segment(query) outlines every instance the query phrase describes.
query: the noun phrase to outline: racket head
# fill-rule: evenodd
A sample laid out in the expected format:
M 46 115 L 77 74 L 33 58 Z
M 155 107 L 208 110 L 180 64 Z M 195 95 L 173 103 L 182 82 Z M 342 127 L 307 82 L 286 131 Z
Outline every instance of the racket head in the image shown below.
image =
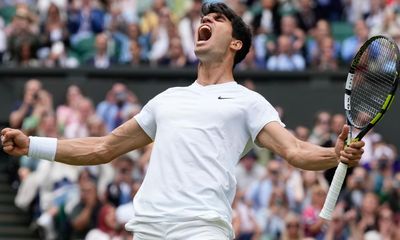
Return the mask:
M 378 35 L 371 38 L 364 43 L 354 57 L 350 67 L 345 89 L 345 110 L 347 121 L 349 125 L 361 130 L 358 134 L 355 139 L 360 140 L 383 116 L 393 101 L 395 93 L 397 88 L 400 70 L 400 54 L 399 49 L 396 43 L 388 37 L 382 35 Z

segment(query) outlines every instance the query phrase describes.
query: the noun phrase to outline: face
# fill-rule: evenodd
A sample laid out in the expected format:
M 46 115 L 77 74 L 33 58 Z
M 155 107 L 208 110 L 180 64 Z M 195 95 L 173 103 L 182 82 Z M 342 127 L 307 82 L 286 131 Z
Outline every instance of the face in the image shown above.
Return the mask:
M 217 61 L 221 61 L 228 55 L 230 46 L 234 40 L 232 36 L 232 28 L 231 23 L 224 15 L 216 13 L 210 13 L 202 18 L 201 23 L 195 36 L 196 41 L 195 48 L 195 52 L 197 56 L 201 62 Z

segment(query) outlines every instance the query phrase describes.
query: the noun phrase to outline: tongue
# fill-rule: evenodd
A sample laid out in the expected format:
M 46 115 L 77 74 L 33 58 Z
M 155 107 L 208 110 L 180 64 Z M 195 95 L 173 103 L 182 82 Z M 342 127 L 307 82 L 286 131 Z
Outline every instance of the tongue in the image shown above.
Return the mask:
M 204 41 L 208 41 L 206 40 L 210 39 L 211 35 L 211 29 L 209 27 L 205 26 L 204 26 L 199 29 L 199 40 Z

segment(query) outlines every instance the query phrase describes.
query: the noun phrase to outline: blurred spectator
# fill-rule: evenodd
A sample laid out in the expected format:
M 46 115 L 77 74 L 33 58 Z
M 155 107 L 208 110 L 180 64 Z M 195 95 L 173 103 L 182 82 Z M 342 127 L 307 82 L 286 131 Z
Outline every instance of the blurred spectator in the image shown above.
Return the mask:
M 130 61 L 127 63 L 132 66 L 136 66 L 147 65 L 149 62 L 147 58 L 143 55 L 143 50 L 141 46 L 137 40 L 131 40 L 130 43 L 129 47 L 130 57 Z
M 325 240 L 337 240 L 358 239 L 359 237 L 357 234 L 355 218 L 355 213 L 354 211 L 350 211 L 346 213 L 344 213 L 344 212 L 340 205 L 338 204 L 332 214 L 332 218 L 328 225 L 327 232 L 326 230 Z
M 152 46 L 149 55 L 149 59 L 151 63 L 156 64 L 162 58 L 167 54 L 170 42 L 169 40 L 179 36 L 178 32 L 175 26 L 169 8 L 162 8 L 159 13 L 158 18 L 159 16 L 159 23 L 156 28 L 155 27 L 151 33 L 151 42 Z
M 304 209 L 305 207 L 310 205 L 312 200 L 312 190 L 314 186 L 318 186 L 323 188 L 323 189 L 327 191 L 328 189 L 328 185 L 321 172 L 309 171 L 302 171 L 302 181 L 304 192 L 304 197 L 302 202 L 300 203 L 302 204 L 301 209 Z
M 159 65 L 163 66 L 176 67 L 174 68 L 185 67 L 191 65 L 187 58 L 186 57 L 183 51 L 181 39 L 178 37 L 174 37 L 169 40 L 169 46 L 167 54 L 159 60 Z
M 314 62 L 316 61 L 313 59 L 317 59 L 321 53 L 322 49 L 321 48 L 326 37 L 332 37 L 331 28 L 330 24 L 328 21 L 324 20 L 319 20 L 316 25 L 314 29 L 312 30 L 311 37 L 312 37 L 307 43 L 307 50 L 306 57 L 307 55 L 307 60 L 310 64 Z M 339 43 L 335 41 L 334 46 L 335 51 L 333 56 L 334 58 L 338 58 L 340 51 L 340 45 Z
M 252 150 L 240 159 L 238 166 L 237 164 L 236 169 L 235 175 L 237 180 L 237 188 L 241 191 L 245 191 L 247 187 L 252 185 L 255 182 L 265 175 L 265 167 L 258 163 L 257 160 L 257 156 L 254 150 Z
M 48 8 L 46 16 L 41 25 L 41 44 L 46 47 L 50 49 L 53 45 L 53 44 L 61 42 L 65 48 L 66 47 L 69 46 L 69 35 L 68 31 L 66 27 L 65 16 L 63 17 L 59 9 L 55 3 L 51 3 Z
M 23 99 L 19 101 L 16 102 L 10 115 L 9 120 L 10 126 L 13 128 L 21 128 L 22 126 L 23 119 L 31 115 L 33 110 L 33 106 L 38 96 L 38 92 L 42 89 L 42 85 L 40 81 L 35 79 L 31 79 L 26 82 L 24 88 L 24 92 Z
M 290 40 L 294 53 L 299 53 L 301 54 L 305 45 L 305 33 L 298 27 L 295 16 L 290 15 L 286 15 L 281 18 L 281 35 L 287 36 Z
M 113 85 L 111 90 L 107 93 L 106 100 L 99 103 L 96 110 L 96 114 L 103 120 L 107 127 L 107 131 L 110 132 L 121 124 L 124 122 L 123 116 L 123 112 L 127 111 L 127 109 L 131 107 L 131 105 L 135 104 L 136 98 L 133 93 L 129 91 L 125 85 L 121 83 L 117 83 Z
M 369 11 L 370 7 L 370 1 L 360 0 L 347 0 L 343 1 L 346 18 L 347 21 L 353 24 L 358 20 L 362 19 L 365 14 Z
M 131 56 L 129 56 L 128 61 L 135 57 L 132 52 L 132 42 L 136 42 L 137 43 L 140 50 L 141 51 L 135 55 L 140 55 L 140 58 L 136 57 L 133 61 L 138 61 L 136 60 L 140 59 L 145 63 L 149 62 L 148 61 L 148 54 L 150 50 L 150 34 L 142 34 L 140 27 L 137 23 L 130 23 L 128 26 L 128 35 L 130 43 L 130 48 Z
M 285 229 L 282 236 L 282 240 L 303 240 L 304 233 L 303 232 L 302 224 L 300 220 L 300 217 L 294 213 L 290 212 L 285 216 Z
M 378 229 L 380 236 L 382 240 L 386 240 L 397 239 L 395 238 L 396 230 L 396 226 L 394 220 L 394 216 L 393 212 L 390 208 L 386 207 L 384 207 L 379 210 L 378 217 Z
M 64 134 L 64 131 L 66 127 L 72 123 L 79 121 L 79 115 L 78 111 L 80 102 L 81 101 L 83 97 L 82 93 L 80 89 L 77 85 L 70 85 L 67 89 L 65 101 L 65 104 L 58 106 L 56 111 L 57 117 L 57 124 L 62 134 Z
M 301 0 L 299 1 L 298 2 L 298 7 L 296 15 L 297 23 L 298 21 L 298 26 L 303 32 L 308 33 L 316 25 L 317 19 L 314 2 L 311 0 Z
M 295 136 L 301 140 L 303 141 L 307 141 L 309 137 L 310 133 L 310 131 L 307 127 L 300 125 L 295 128 Z
M 88 38 L 96 34 L 103 32 L 104 28 L 104 11 L 94 6 L 94 0 L 82 0 L 80 1 L 76 0 L 72 0 L 69 5 L 68 12 L 68 20 L 67 24 L 68 30 L 71 35 L 71 41 L 74 46 L 80 41 L 84 39 Z
M 321 111 L 321 112 L 316 113 L 315 121 L 314 122 L 314 126 L 311 132 L 310 136 L 308 140 L 312 143 L 322 146 L 332 146 L 332 142 L 330 129 L 331 119 L 331 115 L 330 113 L 325 111 Z
M 64 130 L 64 137 L 67 138 L 72 138 L 87 137 L 89 136 L 89 132 L 87 123 L 87 119 L 89 119 L 95 112 L 93 104 L 91 100 L 87 98 L 84 98 L 80 99 L 77 111 L 77 119 L 74 121 L 69 122 L 68 125 L 65 125 Z
M 326 197 L 326 191 L 320 186 L 314 185 L 311 190 L 311 201 L 310 205 L 306 206 L 305 207 L 302 214 L 302 220 L 304 224 L 305 230 L 305 237 L 313 237 L 317 239 L 324 239 L 324 237 L 326 230 L 324 227 L 325 222 L 322 218 L 318 217 L 318 215 L 322 208 Z
M 292 48 L 292 44 L 290 38 L 282 34 L 278 39 L 278 47 L 277 54 L 269 58 L 267 64 L 267 69 L 273 71 L 297 71 L 305 69 L 305 61 L 303 57 L 299 54 Z
M 116 211 L 115 206 L 114 206 L 110 204 L 104 204 L 100 210 L 97 222 L 97 226 L 96 228 L 89 231 L 85 238 L 85 240 L 106 240 L 113 239 L 115 240 L 120 239 L 121 226 L 118 223 L 116 219 Z
M 195 39 L 194 40 L 195 32 L 200 24 L 201 16 L 201 12 L 202 0 L 193 0 L 191 8 L 187 12 L 186 16 L 179 21 L 178 27 L 179 35 L 182 40 L 182 44 L 183 50 L 189 61 L 194 62 L 198 60 L 194 53 Z
M 96 68 L 107 68 L 111 66 L 112 64 L 117 63 L 117 59 L 113 56 L 110 56 L 109 45 L 109 38 L 107 34 L 105 33 L 101 33 L 96 36 L 95 41 L 95 46 L 96 50 L 94 55 L 93 57 L 88 59 L 87 62 L 88 65 L 93 66 Z
M 347 64 L 351 62 L 354 56 L 363 43 L 368 39 L 369 35 L 369 30 L 364 20 L 360 19 L 355 22 L 354 27 L 354 31 L 355 35 L 348 38 L 343 41 L 342 45 L 341 56 L 344 62 Z
M 343 10 L 342 1 L 332 0 L 316 0 L 316 12 L 318 16 L 318 19 L 326 19 L 330 21 L 337 21 L 342 19 Z
M 280 21 L 280 17 L 278 12 L 279 4 L 277 0 L 262 0 L 261 5 L 262 9 L 259 13 L 255 14 L 252 26 L 255 31 L 256 34 L 275 34 L 275 35 L 279 33 L 280 26 L 279 25 Z
M 260 227 L 256 219 L 255 211 L 250 207 L 246 203 L 243 198 L 244 197 L 243 192 L 237 190 L 234 200 L 232 204 L 233 210 L 235 216 L 238 220 L 238 225 L 236 231 L 236 240 L 244 240 L 259 239 L 261 232 Z
M 322 45 L 318 46 L 320 53 L 313 59 L 312 66 L 315 68 L 322 71 L 333 71 L 337 69 L 338 67 L 338 60 L 336 55 L 335 41 L 330 37 L 326 37 L 319 43 Z
M 90 181 L 84 181 L 80 183 L 80 200 L 78 204 L 73 208 L 71 213 L 68 215 L 68 219 L 70 220 L 72 228 L 71 234 L 73 238 L 84 238 L 88 232 L 92 229 L 97 228 L 100 210 L 102 206 L 98 198 L 96 186 L 95 182 L 88 180 Z
M 37 60 L 36 53 L 39 46 L 39 39 L 35 30 L 32 26 L 36 26 L 34 23 L 35 20 L 34 17 L 28 8 L 22 7 L 16 8 L 16 13 L 13 18 L 12 22 L 8 27 L 8 44 L 7 44 L 10 54 L 10 59 L 13 64 L 33 67 L 39 65 Z
M 357 228 L 359 232 L 359 233 L 363 234 L 371 230 L 377 230 L 377 221 L 376 217 L 379 210 L 379 204 L 378 197 L 372 192 L 367 192 L 362 200 L 362 203 L 361 208 L 358 212 L 357 221 Z
M 45 116 L 54 114 L 53 103 L 52 97 L 50 93 L 45 90 L 42 89 L 37 92 L 37 96 L 32 106 L 32 113 L 31 115 L 24 118 L 21 129 L 22 128 L 27 134 L 32 135 L 34 135 L 39 134 L 38 129 L 40 123 Z
M 352 209 L 360 209 L 362 205 L 362 201 L 366 193 L 367 192 L 372 190 L 370 181 L 368 177 L 367 173 L 365 169 L 361 167 L 356 167 L 353 171 L 351 175 L 348 176 L 346 180 L 347 182 L 346 186 L 343 191 L 341 195 L 343 200 L 345 204 L 345 210 Z
M 132 160 L 126 155 L 115 160 L 115 175 L 112 183 L 107 186 L 106 196 L 106 200 L 111 204 L 116 207 L 128 203 L 132 202 L 131 193 L 131 188 L 133 180 L 133 164 Z
M 287 191 L 283 177 L 282 170 L 282 163 L 277 160 L 270 160 L 267 165 L 267 172 L 265 176 L 256 182 L 249 186 L 248 190 L 246 194 L 246 200 L 252 203 L 253 208 L 257 211 L 261 209 L 265 209 L 269 206 L 272 194 L 275 188 L 283 188 Z
M 275 188 L 272 193 L 270 202 L 268 207 L 264 209 L 259 210 L 257 216 L 258 221 L 261 227 L 262 231 L 263 238 L 271 239 L 276 240 L 280 239 L 282 235 L 285 228 L 285 224 L 284 217 L 288 214 L 289 210 L 289 204 L 287 196 L 285 192 L 285 189 L 281 188 Z
M 44 61 L 43 66 L 48 67 L 50 67 L 73 68 L 78 67 L 79 63 L 78 59 L 72 56 L 68 56 L 67 50 L 65 46 L 62 42 L 57 42 L 53 44 L 52 43 L 49 54 L 45 60 L 44 58 Z
M 366 23 L 370 30 L 370 34 L 373 35 L 379 34 L 382 30 L 385 16 L 384 10 L 385 4 L 385 2 L 381 0 L 370 0 L 370 7 L 369 11 L 364 14 L 364 19 Z

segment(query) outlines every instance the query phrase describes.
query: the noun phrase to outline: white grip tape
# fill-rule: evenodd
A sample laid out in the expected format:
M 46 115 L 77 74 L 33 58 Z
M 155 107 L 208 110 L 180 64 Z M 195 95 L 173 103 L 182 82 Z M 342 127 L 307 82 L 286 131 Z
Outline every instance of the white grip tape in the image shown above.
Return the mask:
M 336 170 L 331 184 L 328 193 L 323 207 L 319 215 L 320 217 L 325 219 L 330 221 L 332 217 L 332 213 L 334 209 L 340 192 L 342 187 L 343 182 L 345 178 L 348 166 L 347 165 L 343 163 L 339 163 L 339 164 Z
M 344 97 L 344 106 L 345 110 L 346 110 L 350 111 L 351 109 L 351 103 L 350 105 L 351 100 L 351 96 L 347 94 L 345 94 Z
M 56 153 L 57 147 L 57 138 L 41 137 L 35 137 L 31 136 L 29 137 L 30 141 L 28 155 L 30 157 L 36 159 L 43 159 L 47 160 L 54 161 Z
M 352 84 L 353 82 L 354 74 L 350 73 L 348 73 L 346 82 L 345 89 L 350 90 L 352 90 Z

